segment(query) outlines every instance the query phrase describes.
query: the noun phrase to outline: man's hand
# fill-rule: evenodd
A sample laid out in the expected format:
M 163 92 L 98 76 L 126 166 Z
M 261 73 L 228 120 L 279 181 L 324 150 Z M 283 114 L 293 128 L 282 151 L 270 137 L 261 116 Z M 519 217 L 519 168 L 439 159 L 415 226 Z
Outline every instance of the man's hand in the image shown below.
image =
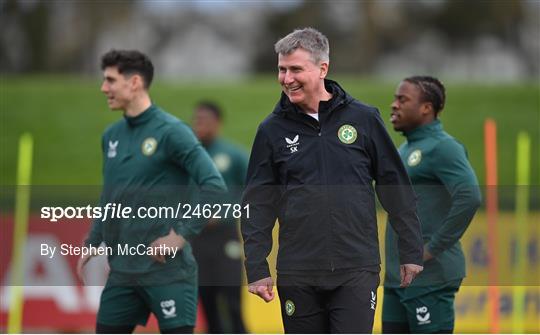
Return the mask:
M 248 285 L 248 291 L 253 294 L 257 295 L 261 298 L 268 303 L 274 299 L 275 294 L 273 290 L 274 283 L 271 277 L 267 277 L 259 280 Z
M 85 255 L 79 258 L 77 263 L 77 267 L 76 272 L 77 270 L 77 275 L 80 281 L 84 284 L 86 284 L 85 282 L 83 269 L 88 262 L 94 255 L 89 254 L 85 254 Z
M 183 236 L 178 234 L 171 228 L 171 229 L 168 235 L 159 238 L 152 242 L 150 246 L 153 248 L 157 248 L 161 245 L 171 248 L 176 248 L 176 250 L 181 250 L 184 246 L 186 242 Z M 150 257 L 161 263 L 166 263 L 166 256 L 170 254 L 170 249 L 166 249 L 160 254 L 155 254 Z M 153 250 L 159 250 L 158 248 Z
M 434 256 L 432 255 L 427 247 L 427 245 L 424 246 L 423 261 L 425 262 L 430 260 L 434 258 Z
M 414 264 L 402 264 L 404 265 L 400 265 L 400 276 L 401 280 L 400 287 L 405 287 L 409 286 L 415 277 L 423 270 L 423 266 L 418 265 Z

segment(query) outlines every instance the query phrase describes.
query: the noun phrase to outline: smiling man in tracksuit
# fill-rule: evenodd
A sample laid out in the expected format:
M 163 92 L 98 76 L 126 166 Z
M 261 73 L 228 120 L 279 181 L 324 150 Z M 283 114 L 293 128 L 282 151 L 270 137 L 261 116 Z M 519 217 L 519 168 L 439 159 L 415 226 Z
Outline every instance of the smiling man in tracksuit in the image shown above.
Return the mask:
M 294 31 L 276 43 L 275 48 L 278 58 L 279 79 L 283 92 L 275 110 L 259 126 L 252 149 L 243 201 L 250 206 L 250 218 L 243 218 L 242 225 L 249 291 L 268 302 L 274 298 L 273 283 L 266 258 L 272 247 L 272 229 L 277 218 L 279 222 L 279 248 L 277 264 L 277 284 L 285 333 L 367 333 L 372 331 L 380 266 L 373 180 L 380 201 L 388 212 L 399 237 L 400 252 L 399 259 L 402 269 L 401 284 L 407 286 L 422 269 L 422 244 L 420 226 L 416 213 L 416 200 L 404 167 L 376 109 L 351 98 L 336 82 L 326 80 L 329 62 L 329 48 L 327 38 L 315 29 L 307 28 Z
M 163 252 L 150 255 L 126 255 L 115 252 L 107 256 L 111 271 L 101 296 L 96 328 L 96 333 L 128 333 L 133 331 L 137 324 L 145 324 L 151 312 L 156 315 L 161 333 L 191 333 L 195 324 L 197 305 L 197 265 L 187 241 L 202 229 L 206 220 L 188 221 L 180 217 L 166 216 L 147 218 L 138 214 L 140 208 L 177 207 L 178 203 L 183 203 L 189 198 L 186 186 L 191 178 L 201 189 L 201 202 L 210 201 L 226 190 L 224 182 L 214 164 L 189 127 L 151 102 L 148 90 L 153 77 L 153 66 L 148 57 L 138 51 L 112 50 L 103 56 L 101 65 L 104 72 L 104 78 L 101 90 L 106 96 L 110 110 L 123 110 L 123 118 L 107 128 L 102 137 L 103 163 L 103 188 L 100 206 L 113 203 L 131 207 L 134 215 L 127 219 L 95 220 L 85 245 L 97 246 L 103 242 L 114 251 L 120 245 L 154 247 L 165 246 L 179 251 L 175 254 Z M 78 274 L 82 277 L 82 269 L 91 256 L 79 259 Z
M 403 133 L 407 141 L 398 149 L 418 196 L 418 214 L 421 220 L 424 244 L 424 270 L 411 286 L 406 288 L 399 288 L 399 266 L 396 260 L 397 248 L 395 232 L 388 225 L 386 232 L 386 269 L 383 311 L 383 333 L 452 333 L 454 326 L 454 302 L 455 296 L 465 275 L 465 259 L 459 241 L 470 223 L 481 201 L 481 197 L 476 176 L 468 160 L 464 146 L 443 130 L 442 125 L 438 117 L 445 104 L 445 88 L 438 79 L 428 76 L 414 76 L 405 79 L 398 85 L 392 105 L 391 121 L 395 130 Z

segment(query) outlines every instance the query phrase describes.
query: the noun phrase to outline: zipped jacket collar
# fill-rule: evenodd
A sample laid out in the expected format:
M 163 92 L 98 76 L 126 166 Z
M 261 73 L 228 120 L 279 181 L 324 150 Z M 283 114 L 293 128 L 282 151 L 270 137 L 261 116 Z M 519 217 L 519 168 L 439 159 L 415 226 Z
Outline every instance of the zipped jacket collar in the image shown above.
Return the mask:
M 407 139 L 408 141 L 412 141 L 419 140 L 424 138 L 433 136 L 434 134 L 442 132 L 443 129 L 440 120 L 437 119 L 432 122 L 416 128 L 407 132 L 402 133 Z
M 326 90 L 332 94 L 332 98 L 327 101 L 320 101 L 318 113 L 325 113 L 330 112 L 339 106 L 352 102 L 353 98 L 348 94 L 344 90 L 337 82 L 325 78 L 324 82 Z M 286 94 L 282 92 L 281 97 L 279 101 L 275 107 L 273 113 L 282 116 L 287 116 L 293 114 L 305 114 L 298 107 L 290 101 Z
M 139 126 L 148 122 L 154 117 L 157 112 L 159 108 L 156 105 L 152 104 L 144 111 L 140 114 L 134 117 L 131 117 L 124 115 L 124 117 L 126 121 L 129 125 L 130 127 L 134 127 Z

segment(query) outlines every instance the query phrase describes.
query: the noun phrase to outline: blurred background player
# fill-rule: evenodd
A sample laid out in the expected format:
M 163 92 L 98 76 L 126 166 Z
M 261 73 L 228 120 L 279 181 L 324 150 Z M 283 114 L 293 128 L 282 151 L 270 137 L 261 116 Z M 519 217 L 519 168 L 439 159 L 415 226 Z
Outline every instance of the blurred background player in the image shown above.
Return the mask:
M 206 316 L 208 326 L 207 333 L 247 333 L 241 315 L 242 256 L 237 221 L 232 219 L 212 219 L 199 236 L 193 240 L 193 251 L 199 265 L 199 293 Z M 216 104 L 209 101 L 204 101 L 197 104 L 193 116 L 193 130 L 221 173 L 229 190 L 229 196 L 224 199 L 223 203 L 236 204 L 240 203 L 241 192 L 246 176 L 248 160 L 247 154 L 236 146 L 219 137 L 223 118 L 222 109 Z
M 102 137 L 103 163 L 103 189 L 100 203 L 119 203 L 125 206 L 131 206 L 134 214 L 140 204 L 147 206 L 164 206 L 182 203 L 187 193 L 181 188 L 188 185 L 191 178 L 202 190 L 200 199 L 207 200 L 216 191 L 226 191 L 224 181 L 210 158 L 188 126 L 152 103 L 148 90 L 152 81 L 154 68 L 150 59 L 139 51 L 125 50 L 112 50 L 101 57 L 101 66 L 104 79 L 100 90 L 106 95 L 109 109 L 123 111 L 123 118 L 107 128 Z M 156 315 L 161 333 L 192 333 L 195 324 L 197 303 L 197 266 L 187 240 L 201 231 L 205 221 L 185 221 L 174 218 L 161 218 L 149 219 L 133 217 L 129 219 L 100 221 L 95 221 L 85 244 L 97 246 L 103 242 L 113 250 L 113 254 L 108 256 L 110 271 L 106 285 L 101 296 L 96 325 L 96 333 L 131 333 L 138 324 L 145 325 L 150 313 Z M 150 255 L 121 255 L 115 252 L 118 246 L 126 244 L 130 247 L 143 246 L 167 246 L 181 251 L 174 257 L 166 253 Z M 81 279 L 83 268 L 91 256 L 80 259 L 77 269 Z
M 424 245 L 424 270 L 409 288 L 399 288 L 400 276 L 397 251 L 396 235 L 391 227 L 387 224 L 386 237 L 386 276 L 384 286 L 384 299 L 382 320 L 384 333 L 452 333 L 454 326 L 454 300 L 465 274 L 465 260 L 459 240 L 466 230 L 481 202 L 481 196 L 476 176 L 468 160 L 464 146 L 443 130 L 442 125 L 438 117 L 445 104 L 445 88 L 438 79 L 427 76 L 412 76 L 404 79 L 399 85 L 394 96 L 390 121 L 395 131 L 402 132 L 407 141 L 398 149 L 418 197 L 418 213 L 422 227 Z

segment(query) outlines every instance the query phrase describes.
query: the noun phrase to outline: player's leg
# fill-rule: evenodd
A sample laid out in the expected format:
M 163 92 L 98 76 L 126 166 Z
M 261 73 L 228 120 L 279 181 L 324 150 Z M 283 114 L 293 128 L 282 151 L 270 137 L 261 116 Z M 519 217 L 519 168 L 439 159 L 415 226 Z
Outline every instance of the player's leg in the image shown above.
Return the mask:
M 193 252 L 199 266 L 199 296 L 205 312 L 208 327 L 207 333 L 227 333 L 231 332 L 228 314 L 227 306 L 223 306 L 223 287 L 241 284 L 241 276 L 242 270 L 241 253 L 237 252 L 232 259 L 227 251 L 228 242 L 233 238 L 238 245 L 238 238 L 235 226 L 228 227 L 226 224 L 219 223 L 206 227 L 201 234 L 196 237 L 192 242 Z
M 194 332 L 194 327 L 192 326 L 186 326 L 182 327 L 172 328 L 164 329 L 160 329 L 160 332 L 163 334 L 193 334 Z
M 220 257 L 215 262 L 219 275 L 219 296 L 225 301 L 222 322 L 227 332 L 238 334 L 246 333 L 245 327 L 241 313 L 241 298 L 242 270 L 243 264 L 241 256 L 241 245 L 238 239 L 238 232 L 235 225 L 222 226 L 220 239 L 221 253 L 214 253 Z
M 455 295 L 459 289 L 461 280 L 457 280 L 448 283 L 435 286 L 428 293 L 414 297 L 409 297 L 403 302 L 407 309 L 409 324 L 411 332 L 418 333 L 452 333 L 454 328 L 455 314 L 454 307 Z
M 220 288 L 220 289 L 225 299 L 228 312 L 229 319 L 231 326 L 231 333 L 238 334 L 242 334 L 247 333 L 243 320 L 241 313 L 241 286 L 224 286 Z
M 409 334 L 410 332 L 409 327 L 407 322 L 395 322 L 383 321 L 382 324 L 382 333 L 385 334 Z
M 132 333 L 137 324 L 146 324 L 150 311 L 143 300 L 138 293 L 136 287 L 120 286 L 113 286 L 107 285 L 104 289 L 101 296 L 96 325 L 96 333 Z
M 218 298 L 219 286 L 209 285 L 207 286 L 199 286 L 199 295 L 205 314 L 207 322 L 208 327 L 207 332 L 211 334 L 215 334 L 224 333 L 223 327 L 221 321 L 221 314 L 218 307 Z
M 285 333 L 289 334 L 296 333 L 330 333 L 328 318 L 328 314 L 326 310 L 326 298 L 313 286 L 307 285 L 301 276 L 278 275 L 277 282 L 277 287 L 281 305 L 281 311 L 283 324 Z
M 403 334 L 410 333 L 407 316 L 407 312 L 405 308 L 401 303 L 399 293 L 402 288 L 389 288 L 385 287 L 384 290 L 382 317 L 382 334 Z
M 198 288 L 197 283 L 197 278 L 195 277 L 170 284 L 155 286 L 145 286 L 141 288 L 144 290 L 144 297 L 147 304 L 158 321 L 159 326 L 161 333 L 167 333 L 181 330 L 186 331 L 190 329 L 192 331 L 196 321 L 197 305 L 198 296 L 197 295 Z
M 379 273 L 368 271 L 356 271 L 350 273 L 343 277 L 344 281 L 333 287 L 330 296 L 328 306 L 331 333 L 372 333 L 375 311 L 377 303 L 377 288 L 379 284 Z
M 134 325 L 117 326 L 100 324 L 101 323 L 97 323 L 96 326 L 96 334 L 128 334 L 133 333 L 134 330 L 136 326 Z

